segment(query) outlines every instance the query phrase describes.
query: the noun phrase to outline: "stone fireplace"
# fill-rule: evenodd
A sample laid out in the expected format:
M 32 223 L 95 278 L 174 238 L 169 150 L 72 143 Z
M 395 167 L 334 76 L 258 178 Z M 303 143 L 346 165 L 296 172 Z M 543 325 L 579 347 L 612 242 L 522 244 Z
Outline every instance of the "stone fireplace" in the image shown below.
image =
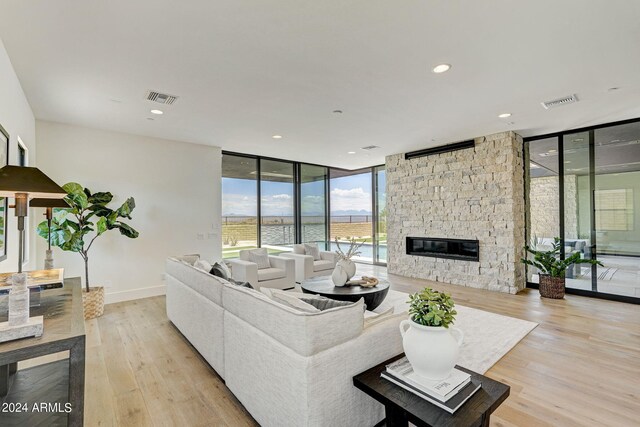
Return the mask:
M 524 173 L 522 154 L 523 145 L 521 137 L 512 132 L 505 132 L 475 139 L 475 147 L 450 152 L 408 159 L 402 153 L 386 157 L 387 191 L 388 272 L 396 274 L 503 292 L 515 293 L 525 287 L 524 267 L 519 262 L 525 242 Z M 443 241 L 457 241 L 462 242 L 477 242 L 477 257 L 433 257 L 433 252 L 443 251 Z M 432 237 L 427 256 L 416 256 L 414 247 L 408 247 L 409 238 Z

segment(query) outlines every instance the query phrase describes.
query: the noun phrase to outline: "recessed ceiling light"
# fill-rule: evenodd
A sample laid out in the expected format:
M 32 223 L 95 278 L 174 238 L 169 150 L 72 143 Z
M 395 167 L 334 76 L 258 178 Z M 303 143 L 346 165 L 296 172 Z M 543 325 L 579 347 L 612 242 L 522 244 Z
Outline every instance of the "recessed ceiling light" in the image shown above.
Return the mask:
M 351 151 L 349 151 L 348 154 L 354 154 L 357 152 Z
M 434 67 L 433 70 L 434 73 L 443 73 L 449 70 L 450 70 L 451 66 L 450 64 L 441 64 Z
M 280 135 L 273 135 L 272 138 L 275 139 L 282 139 L 282 136 Z
M 500 118 L 507 118 L 511 116 L 513 114 L 509 113 L 502 113 L 497 116 Z
M 163 111 L 155 109 L 154 109 L 150 111 L 153 114 L 160 115 L 164 114 Z

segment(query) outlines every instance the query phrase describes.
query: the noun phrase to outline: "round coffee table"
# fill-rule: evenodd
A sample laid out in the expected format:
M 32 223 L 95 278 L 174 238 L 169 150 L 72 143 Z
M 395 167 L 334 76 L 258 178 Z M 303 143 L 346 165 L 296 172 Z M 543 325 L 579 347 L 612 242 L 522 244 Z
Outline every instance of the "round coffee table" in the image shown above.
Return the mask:
M 339 287 L 334 286 L 331 277 L 318 277 L 303 281 L 300 285 L 304 293 L 316 294 L 336 300 L 354 302 L 358 301 L 360 298 L 364 298 L 364 302 L 366 306 L 367 310 L 373 310 L 381 304 L 387 295 L 389 288 L 389 283 L 381 279 L 375 287 L 362 287 L 358 285 Z

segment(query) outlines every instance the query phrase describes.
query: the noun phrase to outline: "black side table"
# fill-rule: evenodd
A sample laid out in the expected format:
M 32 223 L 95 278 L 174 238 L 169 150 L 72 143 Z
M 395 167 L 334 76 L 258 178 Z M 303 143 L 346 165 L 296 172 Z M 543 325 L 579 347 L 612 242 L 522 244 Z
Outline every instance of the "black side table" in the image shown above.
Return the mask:
M 384 405 L 386 416 L 384 424 L 388 427 L 407 426 L 409 421 L 417 426 L 489 426 L 490 416 L 505 399 L 509 396 L 510 390 L 509 386 L 479 374 L 458 366 L 457 368 L 468 373 L 472 376 L 472 381 L 481 383 L 482 387 L 453 414 L 449 413 L 406 390 L 380 377 L 381 373 L 385 370 L 386 365 L 404 356 L 401 354 L 370 369 L 354 377 L 353 381 L 355 386 Z

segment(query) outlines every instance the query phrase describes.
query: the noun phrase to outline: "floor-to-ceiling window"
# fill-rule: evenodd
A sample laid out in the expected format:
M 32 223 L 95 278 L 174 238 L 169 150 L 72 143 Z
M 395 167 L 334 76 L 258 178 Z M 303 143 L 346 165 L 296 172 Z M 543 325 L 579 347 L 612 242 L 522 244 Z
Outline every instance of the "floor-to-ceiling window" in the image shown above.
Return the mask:
M 296 241 L 296 236 L 294 186 L 294 164 L 290 162 L 260 159 L 260 226 L 261 246 L 269 249 L 270 253 L 276 253 L 291 250 L 292 246 Z
M 603 266 L 577 264 L 569 267 L 566 273 L 566 284 L 568 291 L 640 303 L 640 120 L 621 124 L 605 125 L 578 131 L 570 131 L 539 139 L 531 138 L 526 141 L 528 185 L 528 206 L 529 222 L 528 233 L 533 243 L 542 248 L 549 244 L 551 237 L 562 237 L 562 258 L 578 252 L 583 259 L 597 259 Z M 528 268 L 528 280 L 537 284 L 537 271 Z
M 386 171 L 385 166 L 379 166 L 374 168 L 374 208 L 375 212 L 374 243 L 374 262 L 379 263 L 386 263 L 387 259 L 387 217 L 386 194 Z
M 237 257 L 240 249 L 258 248 L 258 218 L 257 214 L 258 208 L 257 204 L 258 182 L 258 161 L 254 158 L 223 153 L 222 165 L 222 250 L 224 258 Z
M 326 218 L 327 208 L 327 196 L 326 198 L 328 175 L 328 168 L 320 166 L 305 164 L 300 164 L 300 222 L 301 242 L 306 243 L 317 243 L 319 247 L 323 250 L 327 249 L 327 222 Z
M 295 243 L 316 242 L 321 249 L 335 251 L 337 247 L 334 241 L 337 237 L 343 249 L 348 249 L 348 240 L 352 238 L 363 244 L 355 261 L 386 264 L 386 175 L 384 166 L 370 167 L 352 171 L 316 165 L 248 155 L 224 152 L 222 160 L 222 228 L 223 254 L 225 258 L 237 257 L 241 249 L 264 247 L 272 254 L 290 250 Z
M 336 238 L 341 248 L 345 251 L 349 246 L 347 241 L 354 238 L 363 245 L 359 248 L 360 254 L 353 259 L 357 260 L 373 262 L 374 258 L 373 231 L 372 168 L 351 171 L 336 169 L 330 169 L 330 234 L 333 250 L 337 249 Z

